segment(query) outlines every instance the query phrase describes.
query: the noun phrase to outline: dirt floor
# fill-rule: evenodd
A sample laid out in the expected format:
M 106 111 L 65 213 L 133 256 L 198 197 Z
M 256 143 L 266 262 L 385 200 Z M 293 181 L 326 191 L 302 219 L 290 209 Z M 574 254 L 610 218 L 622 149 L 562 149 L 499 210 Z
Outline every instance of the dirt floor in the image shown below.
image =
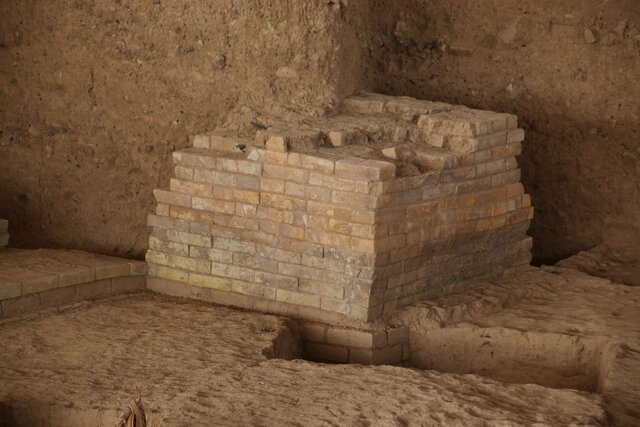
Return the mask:
M 616 283 L 564 266 L 520 269 L 497 283 L 488 283 L 465 293 L 416 305 L 384 320 L 410 326 L 411 359 L 406 367 L 342 365 L 327 365 L 292 359 L 298 355 L 296 323 L 272 316 L 233 310 L 195 302 L 143 294 L 88 303 L 59 313 L 0 323 L 0 339 L 6 349 L 0 356 L 0 407 L 13 426 L 110 425 L 134 393 L 134 387 L 140 385 L 153 425 L 454 425 L 634 425 L 640 422 L 640 308 L 640 288 Z
M 393 316 L 392 322 L 409 325 L 411 332 L 412 365 L 447 372 L 478 374 L 502 381 L 517 383 L 534 383 L 556 388 L 570 388 L 590 391 L 603 395 L 611 421 L 617 425 L 637 425 L 640 421 L 640 324 L 640 288 L 621 284 L 585 274 L 572 268 L 559 266 L 539 268 L 526 267 L 493 284 L 485 284 L 472 291 L 435 301 L 421 303 Z
M 232 112 L 239 112 L 237 126 L 248 126 L 254 110 L 272 114 L 317 116 L 334 109 L 339 100 L 357 88 L 438 100 L 517 114 L 527 133 L 520 162 L 527 191 L 532 194 L 536 213 L 532 230 L 536 260 L 554 261 L 604 242 L 616 247 L 622 240 L 637 240 L 640 235 L 640 154 L 638 145 L 640 45 L 640 3 L 635 0 L 566 2 L 531 0 L 427 0 L 317 1 L 313 0 L 165 1 L 138 0 L 107 2 L 5 0 L 0 3 L 0 215 L 10 220 L 13 246 L 69 248 L 140 258 L 146 248 L 148 230 L 143 224 L 152 204 L 152 189 L 166 186 L 171 165 L 170 152 L 188 145 L 190 135 L 214 129 Z
M 59 314 L 5 324 L 0 327 L 0 337 L 5 349 L 0 356 L 0 401 L 13 412 L 14 426 L 109 425 L 117 418 L 117 408 L 125 408 L 136 384 L 141 386 L 153 426 L 248 425 L 479 425 L 486 424 L 602 425 L 605 420 L 601 399 L 596 395 L 568 390 L 553 390 L 534 385 L 509 385 L 472 375 L 456 375 L 386 366 L 326 365 L 297 360 L 268 359 L 269 349 L 284 326 L 282 321 L 272 316 L 241 312 L 192 302 L 181 302 L 157 296 L 142 295 L 103 301 Z

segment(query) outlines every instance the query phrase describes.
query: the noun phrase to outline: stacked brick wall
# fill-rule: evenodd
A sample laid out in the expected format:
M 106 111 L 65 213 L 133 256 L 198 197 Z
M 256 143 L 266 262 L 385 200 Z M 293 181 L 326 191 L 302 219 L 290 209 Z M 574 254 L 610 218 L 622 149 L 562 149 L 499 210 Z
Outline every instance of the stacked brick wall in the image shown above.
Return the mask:
M 175 173 L 168 190 L 156 190 L 157 207 L 148 224 L 153 227 L 148 254 L 149 288 L 261 310 L 331 322 L 337 317 L 371 321 L 385 312 L 437 293 L 453 291 L 476 280 L 501 274 L 507 268 L 529 261 L 529 243 L 525 233 L 532 213 L 528 196 L 524 194 L 515 158 L 524 137 L 513 116 L 403 98 L 368 95 L 346 99 L 344 113 L 334 118 L 288 129 L 273 126 L 257 131 L 254 140 L 219 132 L 194 138 L 194 147 L 174 153 Z M 348 129 L 343 124 L 358 123 Z

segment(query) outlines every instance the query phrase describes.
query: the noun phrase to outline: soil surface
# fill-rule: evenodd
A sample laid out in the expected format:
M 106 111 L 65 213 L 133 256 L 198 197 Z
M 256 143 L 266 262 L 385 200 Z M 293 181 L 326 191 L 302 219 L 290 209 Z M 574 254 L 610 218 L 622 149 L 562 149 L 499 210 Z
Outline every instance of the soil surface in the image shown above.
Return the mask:
M 283 321 L 275 317 L 145 294 L 101 301 L 61 313 L 0 324 L 0 337 L 4 350 L 0 355 L 0 399 L 5 416 L 11 412 L 15 426 L 111 426 L 133 396 L 135 386 L 140 386 L 152 426 L 259 425 L 566 425 L 603 425 L 606 421 L 601 398 L 593 394 L 570 390 L 549 389 L 537 385 L 505 384 L 474 375 L 460 375 L 387 366 L 327 365 L 298 360 L 267 359 L 292 343 L 273 343 L 289 329 Z
M 612 424 L 624 426 L 640 424 L 640 295 L 640 288 L 589 275 L 567 266 L 578 262 L 587 255 L 582 254 L 562 262 L 559 266 L 539 268 L 527 267 L 512 273 L 496 283 L 482 285 L 471 291 L 434 301 L 424 302 L 395 314 L 390 321 L 409 325 L 411 332 L 411 365 L 448 372 L 477 374 L 512 383 L 534 383 L 552 387 L 566 387 L 596 392 L 603 395 Z M 607 264 L 598 250 L 588 254 L 590 259 L 600 260 L 599 265 Z M 618 268 L 616 274 L 633 278 L 633 270 Z

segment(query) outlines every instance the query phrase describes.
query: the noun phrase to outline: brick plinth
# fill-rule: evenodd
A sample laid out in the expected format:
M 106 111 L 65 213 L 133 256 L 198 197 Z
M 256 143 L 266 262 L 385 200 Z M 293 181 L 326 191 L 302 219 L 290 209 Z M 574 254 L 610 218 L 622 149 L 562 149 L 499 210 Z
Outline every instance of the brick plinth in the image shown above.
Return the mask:
M 370 94 L 346 98 L 341 114 L 284 129 L 269 126 L 256 132 L 255 139 L 244 139 L 223 130 L 194 138 L 194 147 L 174 152 L 175 174 L 167 190 L 156 190 L 157 209 L 147 220 L 152 229 L 147 255 L 149 286 L 156 291 L 330 323 L 335 319 L 370 321 L 397 308 L 433 296 L 461 290 L 482 279 L 499 277 L 505 269 L 530 262 L 530 240 L 525 234 L 532 216 L 531 202 L 520 183 L 520 173 L 515 157 L 520 153 L 524 132 L 518 128 L 515 116 L 438 103 Z M 366 361 L 385 357 L 354 350 L 353 357 Z M 335 357 L 352 359 L 352 351 L 331 347 Z M 403 350 L 384 348 L 386 358 Z M 315 342 L 315 347 L 334 345 L 329 342 Z

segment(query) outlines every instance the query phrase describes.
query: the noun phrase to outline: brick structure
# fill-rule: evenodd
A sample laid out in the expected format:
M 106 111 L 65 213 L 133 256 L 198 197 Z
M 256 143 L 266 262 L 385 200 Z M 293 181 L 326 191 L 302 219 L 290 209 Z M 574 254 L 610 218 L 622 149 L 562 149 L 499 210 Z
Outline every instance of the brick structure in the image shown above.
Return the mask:
M 345 99 L 340 114 L 293 125 L 266 118 L 252 137 L 242 137 L 224 130 L 194 137 L 193 147 L 174 152 L 175 174 L 168 190 L 156 190 L 156 213 L 149 216 L 148 225 L 153 227 L 147 254 L 149 289 L 333 324 L 343 320 L 372 321 L 387 312 L 429 297 L 464 289 L 475 281 L 500 276 L 505 269 L 530 262 L 530 239 L 525 234 L 533 214 L 529 196 L 524 193 L 516 160 L 524 136 L 515 116 L 408 98 L 364 93 Z
M 0 249 L 5 247 L 8 245 L 9 239 L 8 224 L 8 220 L 0 218 Z
M 142 261 L 129 260 L 72 250 L 39 249 L 31 250 L 6 248 L 0 251 L 0 320 L 7 318 L 18 317 L 42 310 L 54 309 L 80 301 L 93 300 L 119 294 L 145 290 L 146 284 L 146 263 Z

